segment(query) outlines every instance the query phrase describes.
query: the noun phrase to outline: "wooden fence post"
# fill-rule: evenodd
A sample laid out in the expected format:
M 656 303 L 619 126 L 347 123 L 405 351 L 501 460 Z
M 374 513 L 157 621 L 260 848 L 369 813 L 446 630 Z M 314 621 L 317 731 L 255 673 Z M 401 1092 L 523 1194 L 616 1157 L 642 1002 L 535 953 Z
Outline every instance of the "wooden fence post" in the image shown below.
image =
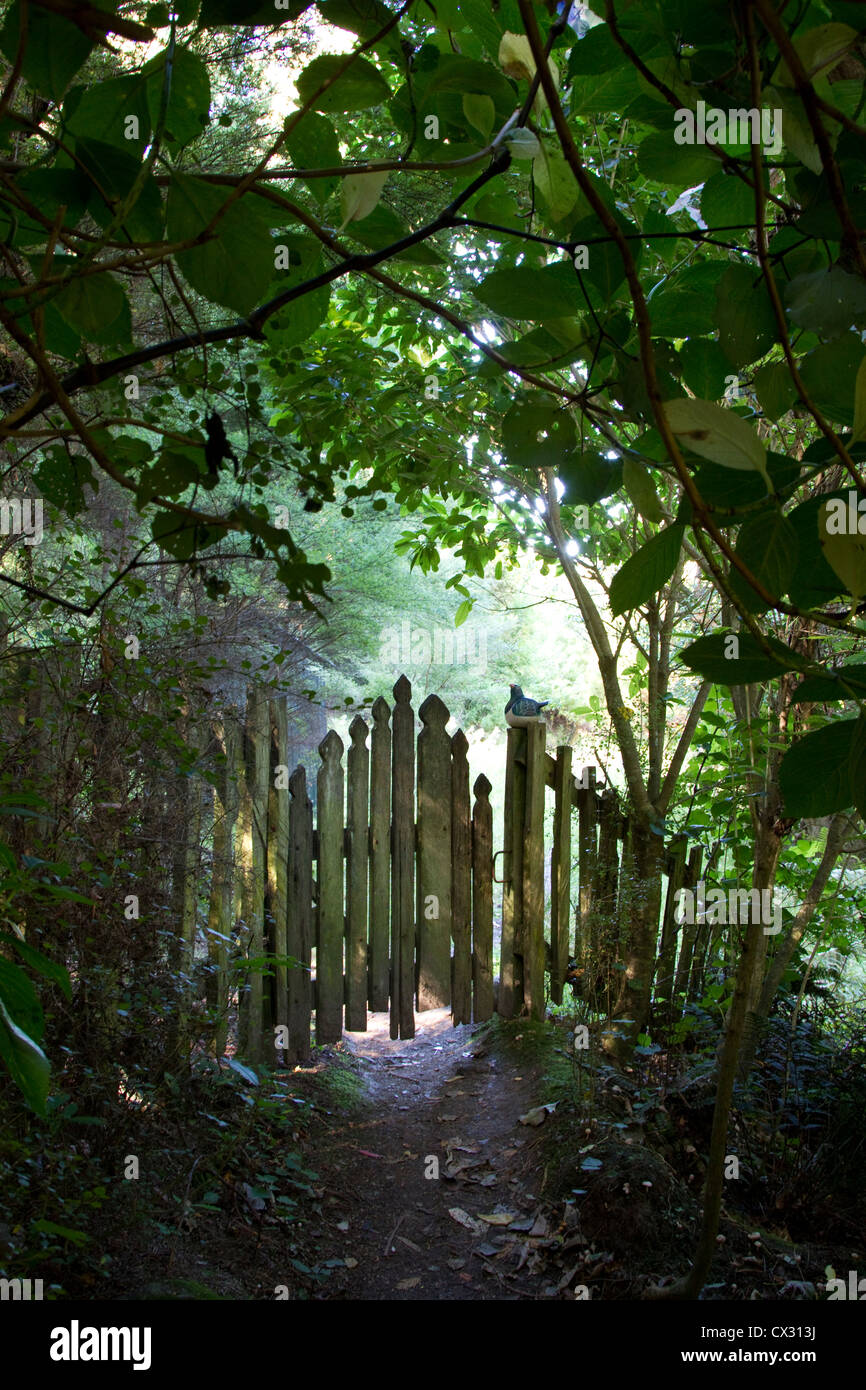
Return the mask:
M 583 768 L 578 799 L 579 821 L 578 829 L 579 905 L 574 956 L 587 971 L 594 967 L 596 954 L 593 889 L 595 876 L 597 804 L 594 765 Z
M 688 994 L 688 986 L 697 927 L 697 922 L 683 921 L 680 948 L 676 971 L 674 990 L 674 1017 L 681 1016 L 684 1002 Z M 685 889 L 695 890 L 700 879 L 703 854 L 703 847 L 699 845 L 692 849 L 683 878 L 683 885 Z M 695 911 L 693 915 L 697 919 L 697 901 L 695 901 Z
M 506 771 L 504 796 L 502 929 L 500 955 L 500 981 L 497 1011 L 504 1017 L 510 1018 L 519 1013 L 523 1005 L 523 861 L 525 803 L 526 799 L 525 729 L 510 729 L 507 736 Z
M 270 758 L 270 734 L 267 697 L 263 690 L 252 687 L 248 690 L 245 747 L 247 779 L 249 842 L 245 846 L 244 915 L 250 959 L 261 958 L 265 952 L 264 920 L 267 842 L 268 783 Z M 263 975 L 259 969 L 249 972 L 241 1006 L 241 1047 L 247 1059 L 255 1064 L 265 1061 L 263 1025 Z
M 233 712 L 227 711 L 221 718 L 214 721 L 213 729 L 219 761 L 214 796 L 213 841 L 213 862 L 208 924 L 208 951 L 211 970 L 208 983 L 208 1005 L 214 1016 L 213 1041 L 214 1055 L 218 1057 L 224 1054 L 227 1037 L 228 999 L 228 948 L 231 938 L 232 918 L 233 836 L 238 804 L 235 770 L 239 732 Z
M 317 775 L 317 827 L 318 837 L 316 989 L 316 1040 L 319 1045 L 339 1041 L 342 1036 L 344 990 L 343 962 L 344 910 L 343 874 L 344 824 L 344 777 L 341 759 L 345 745 L 332 729 L 321 742 L 318 750 L 323 764 Z
M 420 1012 L 450 1004 L 451 972 L 451 741 L 445 730 L 450 713 L 437 695 L 430 695 L 420 706 L 418 713 L 423 726 L 418 737 L 417 925 L 418 965 L 417 1005 Z
M 288 978 L 289 1061 L 304 1061 L 310 1056 L 310 1021 L 312 998 L 310 967 L 313 932 L 312 916 L 313 882 L 312 876 L 313 844 L 312 805 L 307 794 L 305 769 L 299 766 L 289 778 L 289 788 L 292 798 L 289 810 L 289 835 L 287 889 L 287 954 L 299 961 L 301 966 L 290 971 Z
M 390 841 L 391 771 L 391 749 L 390 710 L 385 700 L 380 697 L 372 705 L 373 727 L 371 741 L 370 831 L 369 976 L 368 994 L 370 1010 L 375 1011 L 387 1010 L 389 1002 L 391 852 Z
M 350 1031 L 367 1031 L 367 979 L 368 975 L 367 946 L 368 873 L 369 753 L 366 742 L 369 729 L 362 717 L 356 715 L 349 728 L 351 744 L 347 757 L 348 781 L 347 797 L 346 874 L 347 896 L 346 923 L 346 1029 Z
M 546 724 L 536 723 L 526 728 L 527 769 L 524 830 L 523 891 L 524 932 L 523 939 L 525 1005 L 530 1017 L 539 1020 L 543 1019 L 545 1010 L 544 983 L 545 958 L 544 943 L 544 919 L 545 897 L 544 874 L 544 823 L 546 772 Z
M 394 687 L 392 780 L 392 854 L 391 947 L 392 972 L 391 989 L 390 1034 L 392 1038 L 414 1038 L 414 956 L 415 934 L 414 909 L 414 863 L 415 857 L 414 718 L 410 702 L 411 686 L 405 675 L 401 675 Z
M 668 865 L 668 886 L 663 915 L 657 967 L 653 995 L 660 993 L 660 1003 L 658 1014 L 665 1023 L 670 1024 L 673 1015 L 674 971 L 679 923 L 676 919 L 677 895 L 683 883 L 687 845 L 687 836 L 679 835 L 673 838 L 669 846 Z
M 452 929 L 454 944 L 452 998 L 452 1017 L 454 1025 L 471 1022 L 472 1017 L 472 945 L 471 938 L 472 856 L 468 754 L 468 741 L 460 729 L 451 739 L 451 821 Z
M 492 811 L 489 800 L 491 782 L 481 773 L 474 784 L 475 801 L 472 820 L 472 921 L 473 1021 L 479 1022 L 490 1018 L 493 1012 L 493 978 L 492 963 L 493 941 L 493 896 Z
M 553 842 L 551 857 L 551 909 L 550 913 L 551 955 L 551 998 L 554 1004 L 561 1004 L 564 980 L 569 955 L 570 931 L 571 840 L 572 776 L 572 749 L 565 744 L 557 747 L 554 789 L 555 796 Z
M 271 745 L 268 822 L 268 886 L 273 935 L 273 952 L 278 958 L 287 956 L 287 887 L 289 831 L 288 748 L 288 722 L 286 696 L 282 696 L 269 701 Z M 286 966 L 278 964 L 275 968 L 275 979 L 271 981 L 273 1005 L 272 1025 L 288 1027 L 288 971 Z

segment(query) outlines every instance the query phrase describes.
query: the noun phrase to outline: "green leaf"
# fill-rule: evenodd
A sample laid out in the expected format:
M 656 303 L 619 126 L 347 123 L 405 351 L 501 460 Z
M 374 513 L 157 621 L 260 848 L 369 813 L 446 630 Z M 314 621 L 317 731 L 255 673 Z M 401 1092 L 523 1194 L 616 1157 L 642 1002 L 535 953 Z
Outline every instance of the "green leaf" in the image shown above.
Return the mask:
M 866 664 L 853 664 L 837 668 L 820 677 L 807 676 L 795 690 L 792 695 L 792 701 L 797 702 L 822 703 L 857 698 L 866 700 Z M 840 678 L 853 688 L 855 696 L 842 688 Z
M 77 87 L 70 92 L 64 104 L 64 123 L 67 130 L 77 137 L 119 147 L 138 158 L 150 138 L 151 124 L 147 101 L 147 79 L 143 72 L 125 77 L 113 78 L 84 87 Z
M 800 560 L 788 590 L 791 603 L 803 608 L 820 607 L 837 598 L 840 592 L 840 579 L 828 563 L 820 542 L 819 515 L 823 506 L 835 497 L 847 505 L 847 493 L 837 493 L 809 498 L 788 514 L 788 520 L 797 534 Z
M 484 279 L 475 291 L 477 299 L 494 312 L 512 318 L 534 320 L 561 318 L 581 312 L 586 306 L 572 263 L 568 261 L 562 261 L 537 269 L 527 266 L 495 270 Z
M 531 399 L 517 402 L 505 415 L 502 426 L 503 447 L 509 464 L 516 468 L 558 468 L 575 445 L 575 428 L 573 418 L 568 410 L 549 404 L 542 400 Z
M 735 552 L 755 577 L 778 600 L 786 593 L 796 568 L 799 556 L 799 543 L 796 530 L 778 509 L 755 518 L 741 527 Z M 732 564 L 730 572 L 731 586 L 748 612 L 764 612 L 769 607 Z
M 807 395 L 814 405 L 833 421 L 850 427 L 853 423 L 853 416 L 857 377 L 863 357 L 863 344 L 858 334 L 847 333 L 832 342 L 821 345 L 806 355 L 800 366 L 800 373 Z
M 75 140 L 76 156 L 84 171 L 92 177 L 93 184 L 88 203 L 88 212 L 101 227 L 106 227 L 115 214 L 114 200 L 126 198 L 139 175 L 141 168 L 141 160 L 125 149 L 118 148 L 104 142 L 81 137 Z M 159 241 L 163 236 L 163 216 L 160 190 L 154 179 L 150 176 L 145 183 L 132 210 L 127 216 L 124 226 L 132 240 Z M 103 193 L 111 200 L 110 206 L 106 206 Z
M 536 186 L 547 205 L 553 223 L 561 221 L 572 212 L 578 200 L 579 189 L 572 170 L 560 152 L 544 141 L 533 161 L 533 175 Z
M 207 299 L 243 314 L 248 313 L 262 298 L 273 276 L 274 264 L 274 244 L 263 223 L 253 216 L 248 203 L 235 202 L 216 224 L 211 239 L 196 247 L 177 253 L 177 264 L 192 287 Z M 183 241 L 200 235 L 226 201 L 229 192 L 192 178 L 174 173 L 168 196 L 166 223 L 169 240 Z
M 866 596 L 866 518 L 856 511 L 858 495 L 852 490 L 853 509 L 846 499 L 833 499 L 823 502 L 818 513 L 819 538 L 823 555 L 831 568 L 842 582 L 849 593 L 859 600 Z M 859 530 L 862 519 L 863 533 Z
M 858 370 L 855 386 L 854 415 L 853 432 L 850 443 L 866 438 L 866 358 L 865 356 Z
M 570 51 L 566 75 L 571 82 L 570 109 L 572 114 L 621 113 L 639 96 L 641 90 L 635 70 L 616 43 L 606 25 L 601 24 L 591 29 Z
M 488 143 L 493 130 L 495 119 L 495 107 L 492 97 L 486 94 L 468 92 L 463 94 L 462 101 L 464 114 L 471 127 L 480 133 L 483 142 Z
M 33 1110 L 41 1116 L 45 1116 L 50 1074 L 50 1065 L 47 1057 L 35 1041 L 12 1019 L 2 997 L 0 997 L 0 1053 L 14 1081 Z
M 180 146 L 186 145 L 202 134 L 208 123 L 211 95 L 207 66 L 202 58 L 185 47 L 176 47 L 173 57 L 165 129 Z M 147 78 L 146 96 L 152 129 L 156 129 L 162 99 L 167 51 L 163 51 L 148 61 L 143 70 Z
M 67 999 L 71 999 L 71 986 L 69 976 L 65 967 L 22 941 L 14 933 L 1 932 L 0 941 L 12 946 L 26 963 L 43 975 L 58 984 Z
M 718 684 L 729 686 L 758 683 L 777 677 L 787 671 L 803 669 L 806 659 L 771 636 L 766 636 L 765 641 L 778 660 L 767 656 L 751 633 L 745 631 L 740 633 L 717 633 L 699 638 L 680 651 L 679 659 L 691 669 L 695 670 L 704 678 Z
M 799 398 L 787 364 L 772 363 L 763 366 L 754 374 L 753 383 L 756 395 L 764 413 L 769 419 L 778 420 L 790 410 Z
M 855 732 L 860 720 L 840 720 L 807 734 L 784 753 L 779 770 L 779 784 L 786 814 L 795 819 L 824 817 L 853 806 L 852 777 Z
M 654 132 L 645 137 L 639 146 L 637 160 L 638 168 L 644 176 L 669 189 L 682 190 L 701 184 L 713 177 L 720 167 L 719 160 L 706 146 L 677 144 L 672 130 Z
M 850 766 L 851 788 L 853 802 L 861 816 L 866 816 L 866 716 L 861 714 L 854 731 Z
M 22 1029 L 37 1042 L 41 1041 L 44 1031 L 44 1019 L 42 1009 L 32 981 L 18 966 L 0 956 L 0 998 L 11 1016 Z
M 766 464 L 766 447 L 749 425 L 732 411 L 708 401 L 686 398 L 666 402 L 663 407 L 671 430 L 695 453 L 723 467 L 746 471 L 757 471 L 765 480 L 769 492 L 771 486 Z
M 251 1085 L 259 1085 L 259 1079 L 255 1071 L 251 1068 L 243 1064 L 234 1057 L 225 1056 L 224 1059 L 230 1068 L 238 1074 Z
M 296 82 L 299 99 L 303 105 L 312 100 L 313 109 L 326 112 L 346 112 L 362 110 L 381 105 L 391 97 L 391 91 L 383 76 L 375 66 L 363 58 L 357 58 L 347 67 L 347 57 L 343 55 L 322 55 L 311 62 L 298 77 Z M 322 84 L 336 78 L 320 95 L 315 96 Z
M 340 167 L 343 162 L 335 129 L 327 118 L 316 112 L 308 111 L 287 137 L 287 144 L 294 167 L 307 169 Z M 339 182 L 339 178 L 316 178 L 303 181 L 320 204 L 325 202 Z
M 57 102 L 61 99 L 70 82 L 93 48 L 93 40 L 85 35 L 79 27 L 68 20 L 35 6 L 27 6 L 27 39 L 21 77 L 37 92 Z M 11 65 L 15 61 L 19 44 L 21 9 L 19 0 L 15 0 L 7 14 L 0 37 L 0 49 Z
M 731 371 L 729 362 L 718 343 L 709 339 L 691 338 L 680 348 L 679 359 L 683 379 L 693 393 L 700 398 L 717 401 L 723 397 Z
M 613 578 L 610 590 L 611 611 L 616 617 L 641 606 L 664 586 L 674 573 L 679 555 L 685 527 L 678 525 L 672 525 L 658 533 L 629 559 Z
M 748 183 L 721 169 L 707 180 L 701 192 L 700 201 L 701 214 L 709 229 L 714 232 L 721 229 L 736 227 L 752 228 L 755 218 L 754 192 Z
M 455 617 L 455 628 L 460 627 L 467 619 L 473 607 L 473 599 L 466 599 L 458 607 Z
M 718 283 L 716 317 L 719 330 L 719 343 L 732 363 L 739 371 L 767 351 L 777 337 L 777 327 L 771 304 L 764 288 L 761 276 L 744 265 L 731 265 Z
M 664 518 L 664 512 L 658 497 L 653 479 L 647 468 L 641 462 L 626 455 L 623 459 L 623 485 L 639 515 L 652 524 L 660 524 Z
M 866 285 L 861 277 L 848 273 L 838 265 L 819 271 L 795 276 L 786 286 L 785 299 L 790 318 L 797 327 L 816 332 L 824 338 L 834 338 L 845 332 L 854 324 L 861 324 L 866 314 Z
M 377 206 L 385 183 L 388 178 L 388 171 L 351 175 L 342 180 L 341 194 L 342 230 L 348 223 L 366 218 Z
M 54 302 L 61 317 L 86 339 L 96 342 L 128 341 L 131 333 L 131 321 L 129 305 L 122 285 L 107 272 L 74 279 L 60 293 Z
M 623 463 L 621 458 L 609 459 L 597 452 L 587 451 L 576 457 L 563 460 L 558 470 L 558 475 L 566 490 L 566 498 L 569 505 L 582 504 L 593 505 L 616 492 L 622 484 L 623 474 Z
M 274 0 L 202 0 L 199 22 L 201 28 L 210 28 L 265 25 L 270 27 L 294 21 L 311 6 L 312 0 L 282 0 L 281 8 L 275 9 Z
M 326 317 L 331 292 L 329 286 L 325 285 L 290 302 L 266 323 L 265 332 L 268 341 L 282 348 L 304 342 Z M 284 235 L 280 241 L 289 249 L 290 269 L 280 272 L 277 280 L 271 282 L 267 298 L 310 279 L 320 272 L 322 267 L 320 246 L 316 240 L 309 236 Z M 364 224 L 359 223 L 351 227 L 354 236 Z

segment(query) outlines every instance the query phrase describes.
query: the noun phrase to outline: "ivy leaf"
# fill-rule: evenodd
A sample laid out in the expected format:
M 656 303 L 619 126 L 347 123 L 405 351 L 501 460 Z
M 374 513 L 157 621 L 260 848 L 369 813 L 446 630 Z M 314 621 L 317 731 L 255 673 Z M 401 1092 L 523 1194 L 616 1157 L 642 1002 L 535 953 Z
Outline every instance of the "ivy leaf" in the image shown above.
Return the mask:
M 610 590 L 611 610 L 615 617 L 640 607 L 666 584 L 673 574 L 678 560 L 685 527 L 678 525 L 672 525 L 661 531 L 632 556 L 613 578 Z

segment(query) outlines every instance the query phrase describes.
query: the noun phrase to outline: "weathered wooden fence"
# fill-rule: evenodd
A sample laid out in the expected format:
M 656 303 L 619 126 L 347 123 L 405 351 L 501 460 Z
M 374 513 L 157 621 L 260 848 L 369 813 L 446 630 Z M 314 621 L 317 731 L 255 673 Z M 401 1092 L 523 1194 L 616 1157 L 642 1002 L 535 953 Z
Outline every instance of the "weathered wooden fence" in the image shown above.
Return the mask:
M 449 710 L 432 694 L 419 706 L 417 734 L 409 682 L 403 676 L 395 684 L 393 709 L 380 697 L 371 708 L 372 725 L 359 715 L 351 722 L 349 751 L 333 730 L 319 744 L 315 822 L 303 766 L 290 771 L 285 759 L 288 735 L 285 701 L 251 689 L 244 726 L 227 717 L 214 730 L 223 768 L 214 793 L 213 865 L 208 924 L 211 959 L 209 1002 L 225 1001 L 231 978 L 227 948 L 236 921 L 247 977 L 240 999 L 239 1050 L 252 1061 L 266 1060 L 276 1044 L 289 1062 L 308 1057 L 313 1014 L 317 1044 L 336 1042 L 346 1030 L 365 1030 L 368 1010 L 390 1009 L 391 1037 L 414 1037 L 416 1012 L 450 1005 L 455 1024 L 488 1019 L 494 1010 L 494 864 L 491 783 L 481 774 L 471 786 L 465 733 L 446 733 Z M 622 829 L 613 796 L 596 792 L 594 768 L 586 768 L 579 784 L 571 774 L 571 749 L 560 746 L 554 759 L 545 750 L 545 725 L 508 732 L 504 819 L 501 960 L 498 1012 L 543 1017 L 545 957 L 545 790 L 554 793 L 550 909 L 553 997 L 559 1003 L 568 956 L 596 947 L 601 903 L 612 883 L 616 900 L 617 835 Z M 579 908 L 572 945 L 572 812 L 578 810 Z M 181 918 L 185 951 L 193 951 L 189 913 Z M 226 1045 L 225 1021 L 215 1031 L 217 1052 Z
M 415 1013 L 450 1005 L 454 1024 L 485 1020 L 496 1010 L 505 1017 L 545 1015 L 545 967 L 550 969 L 552 1001 L 560 1003 L 568 958 L 595 970 L 613 967 L 627 938 L 630 855 L 629 825 L 614 792 L 596 788 L 594 766 L 575 778 L 568 745 L 547 753 L 545 724 L 508 730 L 501 848 L 494 853 L 490 782 L 483 774 L 471 785 L 465 733 L 447 734 L 448 710 L 438 695 L 429 696 L 414 715 L 409 681 L 402 676 L 394 687 L 393 709 L 380 697 L 372 706 L 370 723 L 359 715 L 350 723 L 348 751 L 334 730 L 320 742 L 314 813 L 305 768 L 286 764 L 289 736 L 285 700 L 251 689 L 244 721 L 227 716 L 214 728 L 220 771 L 212 797 L 213 856 L 207 932 L 210 956 L 208 1003 L 217 1006 L 216 1051 L 225 1050 L 232 981 L 230 941 L 240 944 L 239 1052 L 253 1062 L 273 1059 L 275 1044 L 289 1063 L 309 1057 L 312 1020 L 317 1044 L 338 1042 L 344 1032 L 365 1030 L 368 1012 L 389 1009 L 392 1038 L 414 1037 Z M 662 926 L 657 980 L 664 1000 L 686 990 L 705 953 L 692 928 L 678 944 L 674 907 L 676 888 L 697 882 L 701 861 L 694 852 L 686 866 L 684 839 L 669 851 L 669 888 Z M 194 895 L 177 895 L 182 945 L 192 975 L 195 930 Z M 499 990 L 494 1002 L 494 883 L 502 886 Z M 199 818 L 190 813 L 188 845 L 176 848 L 180 861 L 199 834 Z M 546 818 L 547 791 L 552 791 L 552 821 Z

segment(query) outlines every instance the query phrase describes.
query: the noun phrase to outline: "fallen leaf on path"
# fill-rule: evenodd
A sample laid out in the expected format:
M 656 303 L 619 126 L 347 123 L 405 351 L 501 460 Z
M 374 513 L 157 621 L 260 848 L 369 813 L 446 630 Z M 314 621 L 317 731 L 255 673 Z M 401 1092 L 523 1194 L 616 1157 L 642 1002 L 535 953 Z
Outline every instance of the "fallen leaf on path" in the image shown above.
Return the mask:
M 399 1290 L 407 1290 L 418 1286 L 421 1282 L 420 1277 L 411 1277 L 397 1283 L 396 1288 Z
M 495 1213 L 485 1214 L 479 1213 L 478 1219 L 490 1225 L 504 1226 L 509 1225 L 516 1219 L 516 1213 L 512 1212 L 493 1212 Z
M 360 1149 L 357 1151 L 360 1155 L 373 1158 L 380 1159 L 384 1156 L 383 1155 L 369 1151 Z
M 461 1270 L 465 1265 L 466 1261 L 462 1258 L 454 1258 L 448 1260 L 448 1266 L 453 1270 Z
M 338 1222 L 336 1228 L 340 1231 L 344 1232 L 348 1232 L 350 1228 L 350 1223 L 346 1220 Z
M 459 1207 L 449 1208 L 449 1214 L 451 1218 L 475 1234 L 482 1234 L 485 1228 L 481 1223 L 473 1219 L 469 1214 Z
M 344 1261 L 345 1267 L 351 1269 L 357 1267 L 358 1263 L 357 1259 L 351 1257 L 347 1257 Z
M 533 1108 L 519 1117 L 519 1122 L 524 1125 L 533 1126 L 537 1127 L 544 1123 L 548 1112 L 546 1106 L 539 1106 Z
M 420 1247 L 410 1239 L 403 1236 L 398 1236 L 397 1240 L 401 1242 L 412 1250 L 417 1253 L 422 1253 Z

